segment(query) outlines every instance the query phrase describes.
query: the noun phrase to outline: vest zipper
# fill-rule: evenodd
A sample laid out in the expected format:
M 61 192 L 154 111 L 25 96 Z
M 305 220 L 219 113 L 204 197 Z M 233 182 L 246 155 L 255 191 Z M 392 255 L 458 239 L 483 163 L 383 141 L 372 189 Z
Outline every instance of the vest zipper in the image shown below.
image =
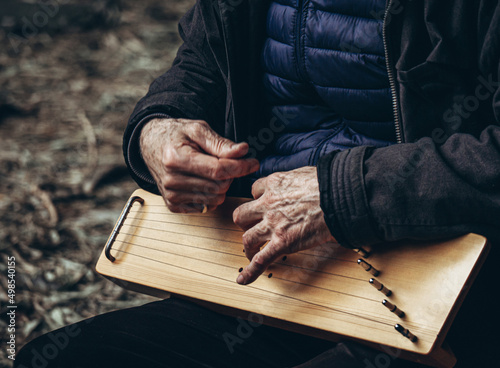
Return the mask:
M 298 13 L 296 18 L 295 31 L 295 57 L 297 65 L 297 72 L 300 79 L 306 79 L 306 71 L 302 70 L 304 69 L 300 63 L 305 61 L 301 57 L 302 51 L 304 46 L 302 40 L 302 36 L 301 32 L 302 26 L 304 19 L 304 10 L 307 0 L 298 0 L 298 7 L 297 9 Z
M 386 65 L 390 86 L 392 98 L 392 103 L 394 119 L 395 131 L 397 143 L 402 143 L 403 141 L 399 110 L 399 103 L 396 88 L 396 83 L 394 74 L 393 69 L 391 64 L 387 41 L 387 26 L 388 28 L 387 18 L 391 8 L 392 4 L 392 0 L 387 0 L 387 3 L 384 17 L 382 34 L 383 36 L 383 40 L 385 56 Z

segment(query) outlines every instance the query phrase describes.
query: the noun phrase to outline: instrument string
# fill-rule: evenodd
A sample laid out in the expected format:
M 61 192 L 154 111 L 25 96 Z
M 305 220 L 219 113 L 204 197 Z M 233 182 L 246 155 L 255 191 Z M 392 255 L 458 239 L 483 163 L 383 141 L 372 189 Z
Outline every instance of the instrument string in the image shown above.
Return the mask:
M 253 285 L 247 285 L 246 287 L 277 296 L 297 302 L 304 303 L 316 308 L 323 309 L 334 312 L 365 320 L 379 324 L 392 327 L 392 323 L 373 318 L 366 316 L 324 305 L 306 300 L 283 294 L 273 291 L 257 287 Z M 118 249 L 116 251 L 134 256 L 176 268 L 195 273 L 200 274 L 207 277 L 216 279 L 234 284 L 235 280 L 229 280 L 222 277 L 195 270 L 170 263 L 156 259 Z M 364 324 L 351 322 L 351 323 L 366 327 Z M 378 329 L 382 331 L 386 329 Z
M 374 322 L 386 325 L 393 325 L 394 321 L 382 317 L 378 320 L 367 316 L 345 311 L 324 305 L 304 300 L 275 292 L 269 290 L 247 285 L 248 287 L 285 298 L 309 304 L 310 305 L 349 315 Z M 241 242 L 205 236 L 196 235 L 150 227 L 128 224 L 128 226 L 137 228 L 193 237 L 221 242 L 242 246 Z M 244 233 L 239 229 L 209 226 L 170 221 L 164 221 L 153 219 L 145 219 L 141 216 L 141 220 L 151 221 L 157 223 L 184 226 L 222 231 L 227 231 L 233 233 Z M 226 252 L 184 244 L 166 241 L 159 239 L 138 236 L 135 234 L 128 234 L 121 232 L 122 234 L 145 239 L 180 245 L 186 247 L 201 249 L 206 251 L 224 254 L 246 259 L 243 255 Z M 372 299 L 309 284 L 290 280 L 274 276 L 274 278 L 285 282 L 290 282 L 308 287 L 320 289 L 331 292 L 342 294 L 356 298 L 364 299 L 371 302 L 379 302 L 379 300 Z M 350 276 L 312 269 L 282 262 L 276 262 L 274 263 L 282 266 L 306 270 L 313 273 L 320 273 L 339 277 L 343 277 L 364 282 L 367 280 Z M 300 252 L 300 255 L 351 263 L 355 263 L 357 261 L 304 252 Z M 407 325 L 415 330 L 425 334 L 434 334 L 433 329 L 427 326 L 419 325 L 407 321 Z M 166 216 L 178 217 L 183 215 L 167 212 L 163 212 L 143 211 L 140 210 L 136 211 L 131 211 L 130 214 L 152 214 Z M 181 268 L 183 267 L 121 250 L 116 250 L 136 257 L 140 257 L 151 261 L 158 262 L 175 267 Z M 215 262 L 173 253 L 170 253 L 175 255 L 209 263 L 225 267 L 233 268 L 233 267 Z M 234 280 L 228 280 L 217 276 L 186 268 L 184 269 L 191 272 L 196 272 L 205 276 L 223 280 L 234 284 Z M 212 219 L 214 217 L 201 214 L 189 214 L 184 216 L 208 219 Z M 121 242 L 161 252 L 169 253 L 161 250 L 123 241 Z M 164 205 L 155 205 L 147 204 L 152 207 L 164 208 Z
M 118 242 L 156 251 L 162 253 L 169 254 L 185 258 L 196 260 L 202 262 L 224 267 L 234 269 L 234 266 L 229 265 L 200 258 L 194 257 L 165 250 L 162 250 L 135 243 L 130 242 L 122 240 L 116 240 Z M 300 285 L 323 290 L 348 296 L 363 299 L 374 302 L 378 304 L 380 300 L 360 296 L 336 290 L 305 283 L 291 280 L 274 276 L 274 278 L 284 281 Z M 231 253 L 223 252 L 219 252 L 229 255 L 239 257 L 244 257 L 239 255 L 235 255 Z M 165 243 L 169 243 L 183 246 L 182 244 L 171 242 L 165 241 Z M 207 251 L 211 251 L 209 249 L 194 247 L 195 248 L 202 249 Z M 310 270 L 311 272 L 316 273 L 316 270 Z M 283 266 L 287 266 L 285 263 Z
M 192 248 L 199 250 L 203 250 L 205 251 L 223 254 L 230 255 L 241 258 L 246 259 L 244 255 L 219 250 L 200 247 L 198 246 L 185 244 L 166 240 L 151 237 L 141 236 L 124 232 L 121 232 L 121 234 L 130 236 L 135 237 L 139 239 L 152 240 L 160 242 L 167 244 L 171 244 L 178 245 L 185 247 Z M 146 246 L 143 245 L 121 241 L 128 244 L 135 245 L 144 247 Z M 169 253 L 159 249 L 146 247 L 147 248 L 159 251 Z
M 136 210 L 132 211 L 132 210 L 128 213 L 135 214 L 155 214 L 164 216 L 181 217 L 186 217 L 193 218 L 193 217 L 200 218 L 211 219 L 214 217 L 210 214 L 208 215 L 206 214 L 190 213 L 186 214 L 180 213 L 175 213 L 164 211 L 156 212 L 152 211 L 140 210 Z M 161 207 L 165 208 L 165 205 L 147 205 L 152 206 Z M 147 206 L 143 206 L 143 207 L 147 207 Z M 133 208 L 136 207 L 135 205 Z
M 379 300 L 377 299 L 369 298 L 348 293 L 319 286 L 300 282 L 278 277 L 277 276 L 273 276 L 273 278 L 283 281 L 288 282 L 290 282 L 304 286 L 323 290 L 340 294 L 357 298 L 362 299 L 369 301 L 374 302 L 378 304 Z
M 241 254 L 236 254 L 228 252 L 191 245 L 175 242 L 165 240 L 152 237 L 140 236 L 136 234 L 132 234 L 122 231 L 121 230 L 121 234 L 126 235 L 140 239 L 144 239 L 173 244 L 202 250 L 224 254 L 231 255 L 244 259 L 247 257 Z M 294 265 L 289 263 L 279 262 L 274 262 L 277 264 L 297 269 L 301 269 L 313 272 L 346 278 L 363 282 L 366 282 L 366 280 L 361 278 L 324 271 L 319 270 L 315 270 L 306 267 Z M 306 255 L 310 257 L 317 258 L 322 258 L 340 261 L 357 263 L 353 261 L 349 261 L 338 258 L 330 257 L 326 257 L 309 253 L 299 253 L 302 255 Z M 239 246 L 243 245 L 241 243 L 219 239 L 209 238 L 201 236 L 197 236 L 189 234 L 189 236 L 199 237 L 219 241 L 225 241 L 236 244 Z M 140 228 L 138 229 L 156 230 L 151 228 L 141 226 L 133 225 L 128 226 Z M 169 233 L 187 235 L 187 234 L 168 231 L 166 230 L 158 230 L 165 233 Z
M 242 233 L 241 229 L 223 228 L 218 227 L 206 226 L 195 224 L 189 224 L 178 222 L 173 222 L 151 219 L 147 219 L 150 221 L 159 223 L 164 224 L 181 225 L 190 226 L 198 228 L 200 227 L 210 229 L 212 229 Z M 146 214 L 169 215 L 175 217 L 183 216 L 179 214 L 167 212 L 160 212 L 144 211 L 138 210 L 136 211 L 130 211 L 130 214 Z M 321 258 L 353 263 L 356 263 L 356 261 L 342 259 L 340 258 L 324 256 L 320 255 L 312 254 L 305 252 L 301 252 L 302 255 L 307 255 Z M 211 219 L 211 217 L 205 215 L 189 214 L 184 216 L 203 218 L 207 219 Z M 146 229 L 160 231 L 171 232 L 165 230 L 159 229 L 143 227 Z M 221 239 L 216 239 L 223 242 L 227 240 Z M 153 206 L 162 207 L 161 205 L 148 205 Z M 242 244 L 239 242 L 233 242 L 240 245 Z M 135 225 L 129 225 L 139 227 L 141 226 Z
M 300 269 L 313 272 L 329 275 L 345 278 L 353 280 L 360 281 L 364 283 L 366 280 L 364 279 L 351 276 L 324 271 L 318 270 L 286 263 L 282 262 L 275 262 L 275 264 L 282 265 L 286 267 L 294 268 L 296 269 Z
M 185 226 L 193 227 L 198 228 L 206 228 L 216 230 L 229 231 L 236 232 L 240 233 L 242 231 L 240 229 L 222 228 L 210 226 L 206 226 L 197 224 L 191 224 L 175 222 L 163 221 L 162 220 L 148 219 L 148 221 L 161 223 L 164 224 L 169 224 Z M 146 212 L 140 211 L 136 211 L 136 213 L 144 213 Z
M 238 242 L 225 239 L 216 238 L 198 235 L 191 234 L 187 234 L 182 232 L 178 232 L 169 230 L 159 229 L 143 226 L 128 224 L 127 225 L 131 227 L 135 227 L 140 229 L 151 230 L 167 233 L 175 234 L 180 235 L 188 235 L 191 237 L 193 237 L 205 239 L 229 243 L 236 244 L 240 246 L 242 245 L 241 242 Z
M 231 243 L 236 245 L 242 247 L 241 241 L 235 241 L 224 239 L 205 236 L 191 234 L 187 234 L 183 232 L 178 232 L 170 230 L 160 229 L 145 226 L 141 225 L 127 224 L 127 226 L 133 227 L 141 229 L 150 230 L 166 233 L 181 235 L 189 235 L 190 237 L 194 237 L 222 242 Z M 306 255 L 312 257 L 325 259 L 338 261 L 352 263 L 356 263 L 356 261 L 348 260 L 336 257 L 332 257 L 314 254 L 306 252 L 300 252 L 301 255 Z M 149 239 L 154 240 L 162 241 L 162 240 L 154 238 Z M 182 225 L 184 224 L 171 223 L 178 225 Z M 136 236 L 131 234 L 127 234 L 131 236 Z M 217 228 L 209 228 L 212 229 L 219 229 Z M 123 230 L 120 232 L 124 234 Z M 218 230 L 223 230 L 222 228 Z

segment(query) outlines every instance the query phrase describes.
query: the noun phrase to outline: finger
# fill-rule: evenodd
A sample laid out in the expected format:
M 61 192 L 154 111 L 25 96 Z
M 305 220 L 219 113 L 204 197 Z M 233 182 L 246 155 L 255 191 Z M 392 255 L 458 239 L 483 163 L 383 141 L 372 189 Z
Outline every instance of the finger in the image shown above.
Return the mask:
M 262 221 L 247 231 L 243 234 L 242 239 L 246 257 L 251 261 L 255 254 L 259 252 L 260 248 L 271 238 L 271 230 L 264 225 Z
M 187 205 L 189 206 L 196 205 L 201 208 L 203 205 L 212 206 L 216 207 L 224 202 L 225 198 L 225 194 L 211 194 L 192 192 L 187 192 L 162 189 L 162 196 L 167 204 L 173 207 L 177 207 L 183 205 Z
M 222 194 L 227 192 L 232 181 L 231 179 L 225 180 L 215 181 L 203 178 L 176 172 L 167 175 L 161 180 L 161 184 L 166 190 L 188 191 L 212 194 Z
M 175 213 L 205 213 L 205 206 L 203 205 L 190 203 L 186 203 L 184 204 L 177 205 L 171 204 L 167 204 L 168 209 L 172 212 Z M 206 206 L 206 212 L 209 212 L 214 210 L 219 206 L 215 206 L 211 205 L 212 206 Z
M 266 184 L 265 186 L 266 180 L 266 178 L 262 178 L 254 182 L 251 189 L 253 198 L 256 199 L 260 198 L 264 193 L 265 192 Z
M 175 213 L 200 213 L 203 211 L 202 210 L 198 205 L 188 204 L 175 205 L 170 203 L 167 201 L 165 201 L 166 205 L 170 212 Z
M 191 147 L 185 146 L 187 150 L 194 150 L 187 154 L 179 161 L 171 165 L 181 171 L 192 175 L 199 176 L 212 180 L 226 180 L 246 176 L 258 170 L 259 164 L 257 160 L 253 159 L 233 159 L 219 158 L 201 153 L 196 151 Z
M 221 158 L 240 158 L 247 154 L 249 149 L 248 144 L 244 142 L 236 143 L 219 135 L 205 122 L 199 122 L 196 124 L 192 124 L 191 126 L 193 130 L 191 134 L 191 139 L 201 147 L 208 154 Z
M 246 285 L 251 283 L 255 281 L 281 254 L 271 241 L 270 243 L 256 254 L 252 259 L 250 263 L 239 275 L 237 279 L 237 283 L 242 285 Z
M 244 204 L 235 209 L 233 213 L 233 219 L 234 223 L 244 230 L 246 231 L 257 224 L 262 220 L 264 215 L 264 211 L 261 205 L 257 201 L 253 201 Z
M 168 199 L 169 196 L 168 191 L 161 187 L 158 187 L 161 194 L 167 207 L 171 212 L 176 213 L 198 213 L 202 211 L 202 206 L 198 204 L 188 203 L 181 203 L 175 204 Z

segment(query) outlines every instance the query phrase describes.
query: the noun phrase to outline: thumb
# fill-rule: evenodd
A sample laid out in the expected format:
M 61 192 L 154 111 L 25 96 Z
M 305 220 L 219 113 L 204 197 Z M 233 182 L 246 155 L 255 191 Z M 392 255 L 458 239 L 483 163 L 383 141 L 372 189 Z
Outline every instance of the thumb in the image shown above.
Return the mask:
M 195 142 L 207 153 L 220 158 L 241 158 L 248 153 L 249 147 L 246 142 L 236 143 L 219 135 L 206 124 L 204 131 Z

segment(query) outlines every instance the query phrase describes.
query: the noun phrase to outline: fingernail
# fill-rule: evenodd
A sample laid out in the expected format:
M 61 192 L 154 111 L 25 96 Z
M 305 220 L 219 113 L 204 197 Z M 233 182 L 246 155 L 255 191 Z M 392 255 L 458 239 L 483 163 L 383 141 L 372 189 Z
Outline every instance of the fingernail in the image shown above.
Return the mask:
M 238 284 L 244 284 L 244 279 L 243 275 L 240 274 L 237 278 L 237 280 L 236 280 Z

